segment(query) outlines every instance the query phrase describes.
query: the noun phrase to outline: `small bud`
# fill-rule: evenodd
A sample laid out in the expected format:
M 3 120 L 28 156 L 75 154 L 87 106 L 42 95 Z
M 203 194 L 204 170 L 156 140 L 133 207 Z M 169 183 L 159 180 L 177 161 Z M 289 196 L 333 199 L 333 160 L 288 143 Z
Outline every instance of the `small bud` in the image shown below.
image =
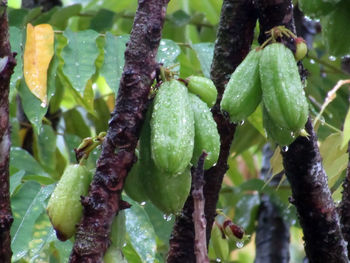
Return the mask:
M 227 219 L 228 220 L 225 220 L 223 224 L 224 232 L 229 239 L 235 241 L 237 241 L 237 239 L 242 239 L 244 235 L 244 230 L 239 226 L 233 223 L 231 220 Z
M 307 45 L 304 39 L 300 37 L 299 37 L 295 39 L 296 47 L 296 51 L 294 55 L 296 61 L 298 61 L 302 59 L 306 56 L 308 50 L 307 49 Z

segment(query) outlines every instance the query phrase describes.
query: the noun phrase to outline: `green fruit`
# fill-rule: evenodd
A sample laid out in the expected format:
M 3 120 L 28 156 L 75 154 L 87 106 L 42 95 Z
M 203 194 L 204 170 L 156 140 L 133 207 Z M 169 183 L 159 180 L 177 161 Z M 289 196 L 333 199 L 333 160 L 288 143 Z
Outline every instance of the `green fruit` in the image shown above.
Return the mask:
M 188 167 L 183 173 L 176 176 L 162 171 L 157 168 L 151 156 L 151 146 L 150 142 L 151 132 L 150 122 L 145 122 L 141 132 L 140 141 L 140 163 L 143 173 L 140 177 L 142 181 L 146 194 L 153 204 L 166 214 L 175 214 L 181 210 L 189 194 L 191 186 L 191 175 Z
M 126 223 L 126 218 L 124 210 L 123 210 L 118 213 L 118 214 L 113 220 L 111 228 L 111 232 L 110 237 L 111 243 L 114 247 L 118 248 L 122 248 L 124 246 L 126 234 L 126 228 L 125 221 Z
M 87 194 L 89 185 L 91 181 L 91 175 L 86 166 L 77 164 L 73 165 L 69 165 L 65 170 L 62 176 L 50 198 L 47 208 L 47 212 L 59 240 L 65 241 L 74 235 L 76 229 L 76 225 L 81 219 L 83 209 L 80 201 L 81 197 Z
M 187 78 L 188 83 L 187 86 L 189 91 L 194 94 L 198 95 L 203 101 L 207 103 L 208 107 L 212 107 L 215 103 L 217 98 L 217 90 L 212 80 L 209 79 L 204 77 L 198 76 L 191 76 Z
M 287 146 L 291 144 L 296 138 L 295 134 L 291 131 L 285 128 L 277 126 L 270 117 L 265 108 L 264 106 L 263 109 L 263 124 L 267 134 L 267 137 L 271 139 L 277 143 L 282 146 Z
M 205 169 L 209 169 L 211 167 L 217 162 L 219 154 L 220 148 L 220 137 L 217 128 L 216 122 L 214 121 L 212 113 L 208 107 L 200 98 L 193 94 L 189 94 L 189 96 L 193 111 L 194 115 L 195 127 L 194 148 L 191 162 L 195 165 L 198 163 L 198 160 L 203 151 L 203 150 L 208 154 L 205 160 L 204 167 Z
M 325 15 L 332 11 L 334 7 L 335 2 L 340 1 L 338 0 L 333 0 L 326 2 L 328 1 L 322 0 L 298 0 L 298 5 L 301 11 L 303 11 L 306 15 L 319 17 L 320 16 Z
M 302 59 L 306 56 L 308 50 L 307 49 L 307 45 L 304 39 L 299 37 L 295 39 L 296 45 L 296 52 L 294 54 L 295 60 L 298 61 Z
M 221 259 L 221 261 L 226 260 L 228 259 L 229 253 L 229 245 L 227 239 L 225 239 L 220 229 L 216 223 L 214 223 L 212 229 L 211 235 L 211 239 L 210 240 L 213 247 L 213 249 L 217 258 Z
M 152 157 L 156 165 L 159 169 L 168 173 L 174 174 L 183 172 L 190 162 L 192 157 L 194 142 L 194 127 L 193 112 L 189 101 L 187 88 L 177 80 L 172 80 L 162 84 L 155 98 L 151 122 L 151 139 Z
M 128 262 L 124 257 L 121 248 L 118 248 L 112 245 L 107 249 L 107 250 L 104 256 L 103 261 L 105 263 L 126 263 Z
M 262 93 L 260 85 L 259 68 L 259 62 L 262 51 L 252 50 L 242 62 L 236 69 L 232 75 L 225 89 L 222 100 L 220 105 L 222 111 L 228 112 L 231 122 L 238 123 L 244 120 L 255 111 L 261 100 L 261 95 Z
M 141 203 L 142 202 L 147 200 L 147 198 L 144 192 L 144 188 L 141 182 L 140 176 L 142 175 L 142 168 L 140 164 L 140 163 L 139 159 L 133 166 L 129 173 L 127 177 L 124 185 L 124 189 L 127 195 L 134 200 Z
M 308 118 L 308 105 L 298 71 L 298 69 L 292 51 L 280 43 L 273 43 L 264 48 L 260 60 L 260 72 L 261 86 L 263 94 L 263 102 L 270 117 L 276 125 L 276 126 L 285 128 L 293 132 L 296 132 L 303 128 Z
M 176 214 L 181 211 L 186 200 L 190 192 L 191 186 L 191 172 L 189 168 L 180 174 L 176 176 L 161 171 L 155 166 L 151 166 L 148 172 L 143 178 L 144 185 L 147 195 L 153 204 L 159 209 L 167 215 Z

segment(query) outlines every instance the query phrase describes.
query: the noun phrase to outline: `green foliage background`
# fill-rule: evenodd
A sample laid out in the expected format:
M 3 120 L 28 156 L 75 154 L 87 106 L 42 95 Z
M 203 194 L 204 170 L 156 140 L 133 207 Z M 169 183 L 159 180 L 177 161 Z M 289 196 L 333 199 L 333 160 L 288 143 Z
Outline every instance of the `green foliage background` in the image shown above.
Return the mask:
M 62 243 L 56 237 L 45 211 L 48 198 L 67 164 L 75 162 L 74 150 L 84 137 L 93 136 L 106 129 L 123 69 L 125 45 L 131 29 L 137 1 L 123 0 L 64 0 L 64 7 L 56 7 L 47 12 L 42 12 L 40 8 L 21 9 L 19 1 L 9 0 L 10 39 L 12 50 L 17 53 L 17 64 L 10 86 L 12 141 L 10 171 L 12 208 L 15 220 L 11 230 L 13 255 L 13 262 L 67 262 L 73 240 Z M 262 193 L 269 194 L 292 226 L 291 262 L 301 262 L 303 255 L 303 245 L 301 230 L 297 222 L 294 206 L 289 205 L 288 198 L 291 194 L 288 185 L 284 183 L 277 189 L 269 187 L 259 177 L 262 147 L 267 141 L 262 124 L 261 108 L 259 109 L 238 128 L 232 147 L 232 154 L 228 161 L 230 168 L 225 177 L 218 205 L 236 223 L 244 227 L 251 238 L 242 249 L 237 249 L 236 244 L 229 244 L 232 251 L 231 262 L 254 262 L 254 235 L 257 211 Z M 176 0 L 170 1 L 157 60 L 177 72 L 179 77 L 185 78 L 191 75 L 209 76 L 222 0 Z M 324 32 L 316 34 L 308 56 L 302 61 L 309 73 L 306 90 L 309 100 L 312 118 L 317 115 L 329 90 L 341 79 L 348 79 L 350 75 L 341 68 L 342 56 L 350 54 L 349 15 L 350 6 L 346 0 L 336 1 L 319 12 L 321 4 L 316 1 L 299 0 L 299 4 L 304 12 L 312 18 L 319 19 Z M 128 262 L 163 262 L 168 248 L 168 242 L 174 219 L 165 216 L 150 203 L 140 204 L 128 199 L 132 204 L 132 208 L 125 211 L 126 217 L 126 236 L 122 250 Z M 327 108 L 316 127 L 320 142 L 321 151 L 333 196 L 336 201 L 340 200 L 341 185 L 347 162 L 346 148 L 342 147 L 344 134 L 350 134 L 349 130 L 341 133 L 343 127 L 350 129 L 348 90 L 342 87 L 337 93 L 337 97 Z M 55 28 L 55 54 L 48 71 L 48 98 L 50 102 L 48 107 L 42 107 L 40 101 L 30 92 L 23 79 L 22 58 L 25 41 L 25 27 L 27 23 L 35 24 L 50 23 Z M 277 151 L 272 161 L 273 173 L 282 171 L 281 160 Z M 17 95 L 21 98 L 23 109 L 28 121 L 21 120 L 16 103 Z M 93 170 L 100 150 L 96 150 L 89 159 L 89 168 Z M 32 142 L 32 154 L 22 148 L 27 138 Z M 61 117 L 55 129 L 49 115 Z M 210 258 L 216 259 L 210 246 Z

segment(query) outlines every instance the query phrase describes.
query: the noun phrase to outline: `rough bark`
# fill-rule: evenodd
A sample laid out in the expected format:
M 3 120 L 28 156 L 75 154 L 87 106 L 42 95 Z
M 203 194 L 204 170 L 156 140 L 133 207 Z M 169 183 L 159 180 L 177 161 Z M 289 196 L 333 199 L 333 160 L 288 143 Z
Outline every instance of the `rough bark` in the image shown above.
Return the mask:
M 268 194 L 261 197 L 261 204 L 259 208 L 258 221 L 255 243 L 256 243 L 256 252 L 255 263 L 288 263 L 290 258 L 289 249 L 290 236 L 289 225 L 284 221 L 279 209 L 272 201 Z M 260 178 L 267 180 L 272 176 L 270 166 L 270 160 L 273 154 L 273 151 L 268 143 L 263 149 L 263 160 Z M 282 177 L 277 175 L 271 180 L 270 185 L 277 186 L 281 178 Z
M 8 31 L 8 22 L 6 10 L 7 1 L 2 1 L 3 6 L 0 9 L 0 58 L 2 62 L 0 64 L 0 262 L 8 263 L 11 262 L 12 251 L 11 250 L 11 243 L 10 230 L 13 220 L 10 203 L 9 182 L 9 158 L 11 142 L 10 139 L 9 116 L 9 89 L 10 79 L 16 64 L 15 59 L 10 47 Z
M 47 11 L 54 7 L 55 6 L 61 6 L 62 4 L 63 3 L 59 0 L 22 0 L 22 7 L 25 8 L 34 8 L 40 6 L 42 7 L 43 11 Z
M 305 252 L 310 262 L 348 262 L 346 247 L 340 228 L 339 217 L 329 189 L 325 172 L 322 166 L 322 162 L 317 143 L 317 137 L 313 129 L 310 118 L 305 127 L 306 131 L 310 134 L 310 138 L 299 137 L 290 145 L 288 151 L 282 152 L 284 166 L 286 175 L 291 186 L 293 198 L 292 203 L 296 206 L 304 235 L 305 245 Z M 290 0 L 258 0 L 257 4 L 259 12 L 260 31 L 259 42 L 262 43 L 266 37 L 264 32 L 275 26 L 284 25 L 295 33 L 292 4 Z M 303 70 L 300 78 L 305 79 Z M 286 40 L 287 46 L 292 40 Z
M 341 223 L 341 227 L 344 238 L 347 243 L 348 257 L 350 257 L 350 142 L 349 140 L 348 147 L 349 159 L 345 178 L 342 186 L 343 188 L 342 196 L 342 200 L 339 206 L 339 211 Z
M 207 251 L 206 234 L 206 221 L 204 211 L 205 204 L 205 200 L 203 192 L 204 178 L 204 161 L 207 154 L 203 153 L 200 157 L 196 168 L 192 169 L 192 183 L 193 187 L 192 191 L 192 195 L 194 202 L 194 207 L 193 218 L 195 233 L 195 238 L 194 249 L 196 257 L 196 263 L 209 263 L 208 255 Z
M 216 165 L 205 172 L 204 196 L 206 201 L 205 204 L 205 212 L 207 223 L 207 243 L 209 242 L 211 230 L 214 221 L 219 193 L 224 175 L 228 168 L 227 163 L 227 159 L 229 155 L 231 143 L 233 138 L 236 126 L 221 114 L 219 106 L 224 89 L 232 73 L 248 53 L 253 39 L 255 26 L 257 17 L 251 0 L 224 0 L 221 12 L 221 15 L 215 48 L 211 71 L 211 77 L 215 84 L 218 91 L 218 98 L 215 106 L 213 107 L 212 112 L 217 125 L 221 140 L 221 146 L 219 159 Z M 169 263 L 182 262 L 195 262 L 195 257 L 193 248 L 194 240 L 194 228 L 192 220 L 193 206 L 193 199 L 190 194 L 185 204 L 181 214 L 177 216 L 170 240 L 170 248 L 167 261 Z
M 101 155 L 97 163 L 96 172 L 87 197 L 82 198 L 84 210 L 83 217 L 78 226 L 74 247 L 69 262 L 101 263 L 103 255 L 110 243 L 108 236 L 113 218 L 119 211 L 128 205 L 121 200 L 121 194 L 126 176 L 136 158 L 134 153 L 141 127 L 145 117 L 150 89 L 156 75 L 157 64 L 155 60 L 159 44 L 168 0 L 151 0 L 147 1 L 139 0 L 138 8 L 127 48 L 125 52 L 125 64 L 115 107 L 110 120 L 106 138 L 103 143 Z

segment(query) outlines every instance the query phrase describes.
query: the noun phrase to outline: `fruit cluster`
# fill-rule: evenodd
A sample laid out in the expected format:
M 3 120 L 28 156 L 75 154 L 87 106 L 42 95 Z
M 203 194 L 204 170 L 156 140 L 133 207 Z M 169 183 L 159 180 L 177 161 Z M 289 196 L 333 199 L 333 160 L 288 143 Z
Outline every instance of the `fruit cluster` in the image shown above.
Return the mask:
M 208 154 L 204 165 L 205 169 L 209 169 L 217 162 L 220 146 L 220 139 L 215 122 L 208 106 L 212 106 L 215 102 L 217 93 L 215 87 L 211 81 L 202 77 L 191 77 L 186 80 L 187 86 L 181 81 L 173 79 L 162 83 L 146 115 L 146 119 L 141 132 L 138 149 L 139 153 L 138 160 L 134 165 L 125 182 L 125 191 L 133 199 L 140 202 L 149 200 L 166 214 L 172 214 L 178 212 L 183 206 L 191 189 L 191 176 L 190 167 L 198 162 L 199 157 L 204 150 Z
M 304 127 L 308 117 L 308 104 L 298 70 L 294 55 L 291 50 L 281 43 L 275 42 L 264 47 L 260 47 L 251 51 L 231 76 L 224 93 L 221 103 L 221 111 L 227 112 L 232 122 L 238 123 L 244 120 L 253 113 L 262 100 L 263 110 L 263 121 L 267 136 L 282 146 L 286 146 L 292 143 Z M 297 47 L 297 56 L 300 60 L 300 48 L 305 50 L 305 43 L 298 41 L 301 46 Z M 278 28 L 278 30 L 287 30 L 282 28 Z M 301 52 L 304 56 L 307 52 Z

